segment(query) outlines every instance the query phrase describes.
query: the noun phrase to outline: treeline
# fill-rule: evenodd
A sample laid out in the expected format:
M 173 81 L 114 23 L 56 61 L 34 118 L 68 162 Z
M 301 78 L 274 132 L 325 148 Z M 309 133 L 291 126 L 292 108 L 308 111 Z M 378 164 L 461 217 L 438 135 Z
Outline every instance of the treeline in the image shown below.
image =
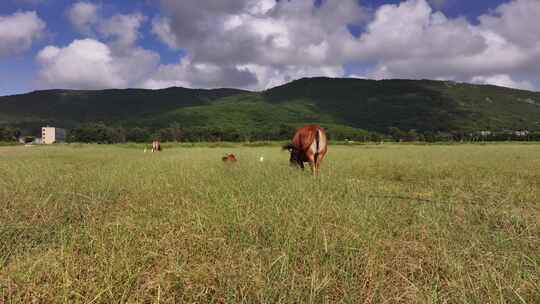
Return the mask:
M 163 128 L 152 128 L 136 127 L 130 128 L 107 126 L 101 123 L 85 124 L 68 131 L 67 142 L 100 143 L 146 142 L 154 140 L 159 140 L 163 142 L 206 142 L 229 141 L 233 142 L 246 141 L 269 140 L 280 140 L 292 136 L 294 129 L 284 126 L 276 129 L 260 130 L 248 130 L 228 128 L 199 127 L 189 128 L 183 128 L 176 124 Z
M 454 141 L 463 142 L 508 141 L 540 141 L 540 131 L 530 131 L 522 130 L 512 131 L 508 130 L 500 131 L 451 131 L 447 132 L 439 131 L 429 131 L 419 132 L 415 130 L 404 131 L 397 128 L 390 127 L 388 130 L 387 134 L 392 141 L 401 142 L 406 141 L 431 142 L 447 142 Z
M 135 142 L 142 143 L 157 140 L 164 142 L 214 142 L 225 141 L 236 142 L 255 141 L 288 140 L 292 138 L 295 130 L 300 125 L 290 124 L 283 124 L 273 127 L 253 129 L 202 127 L 185 128 L 176 123 L 164 128 L 132 127 L 125 127 L 109 126 L 102 123 L 88 123 L 69 130 L 66 138 L 67 142 L 96 143 L 110 144 L 115 143 Z M 540 131 L 499 131 L 495 132 L 485 131 L 472 132 L 460 131 L 443 132 L 439 131 L 433 131 L 401 130 L 395 127 L 390 127 L 384 132 L 373 132 L 341 125 L 323 125 L 326 129 L 330 139 L 335 141 L 358 142 L 379 142 L 383 141 L 404 142 L 435 142 L 464 141 L 470 142 L 491 141 L 540 141 Z M 23 132 L 18 128 L 6 126 L 0 126 L 0 141 L 7 142 L 13 142 L 18 140 Z
M 21 135 L 21 130 L 17 128 L 6 126 L 0 126 L 0 142 L 16 142 Z
M 98 124 L 87 124 L 71 130 L 68 134 L 68 142 L 105 143 L 140 142 L 148 142 L 154 140 L 159 140 L 163 142 L 207 142 L 228 141 L 233 142 L 252 141 L 285 140 L 291 139 L 298 125 L 289 125 L 285 124 L 274 127 L 247 130 L 243 129 L 206 127 L 184 128 L 177 124 L 164 128 L 155 129 L 138 127 L 128 128 L 110 127 L 100 123 Z M 448 132 L 436 131 L 423 131 L 411 130 L 405 131 L 395 127 L 390 127 L 384 132 L 375 132 L 339 125 L 323 125 L 326 129 L 330 139 L 338 141 L 379 142 L 383 141 L 404 142 L 438 142 L 461 141 L 475 142 L 480 141 L 540 141 L 540 131 L 503 131 L 493 132 L 485 131 L 477 132 L 455 131 Z
M 223 141 L 234 142 L 257 141 L 289 140 L 293 137 L 295 130 L 301 125 L 289 124 L 284 124 L 272 127 L 253 129 L 205 127 L 200 127 L 184 128 L 177 124 L 173 124 L 165 128 L 155 128 L 157 129 L 139 127 L 127 128 L 108 126 L 100 123 L 82 125 L 69 131 L 67 139 L 68 142 L 99 143 L 147 142 L 154 140 L 159 140 L 163 142 L 216 142 Z M 385 139 L 385 136 L 380 134 L 350 127 L 338 125 L 325 126 L 331 140 L 379 141 Z

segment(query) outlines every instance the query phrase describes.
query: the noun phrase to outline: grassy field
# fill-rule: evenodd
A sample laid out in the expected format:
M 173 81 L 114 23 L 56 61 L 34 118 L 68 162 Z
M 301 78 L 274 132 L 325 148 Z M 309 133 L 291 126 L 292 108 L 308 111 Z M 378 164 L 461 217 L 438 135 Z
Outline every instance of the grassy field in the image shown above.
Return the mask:
M 288 155 L 277 147 L 172 148 L 153 154 L 128 146 L 0 147 L 0 303 L 307 303 L 540 303 L 540 145 L 499 144 L 495 145 L 457 145 L 423 146 L 405 145 L 331 146 L 319 179 L 288 167 Z M 219 158 L 227 152 L 234 152 L 240 160 L 236 166 L 225 166 Z

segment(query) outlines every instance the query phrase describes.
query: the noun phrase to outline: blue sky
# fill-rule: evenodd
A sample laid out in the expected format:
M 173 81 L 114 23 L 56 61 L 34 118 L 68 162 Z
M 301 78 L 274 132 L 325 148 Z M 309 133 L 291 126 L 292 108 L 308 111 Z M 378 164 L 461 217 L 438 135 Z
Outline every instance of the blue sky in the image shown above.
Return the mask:
M 187 1 L 165 0 L 81 1 L 53 0 L 3 0 L 0 6 L 0 96 L 50 88 L 91 89 L 133 87 L 158 88 L 173 86 L 200 87 L 237 87 L 260 90 L 305 76 L 353 77 L 380 79 L 387 78 L 429 78 L 493 84 L 526 89 L 538 89 L 537 71 L 534 66 L 540 58 L 539 31 L 540 1 L 532 0 L 322 0 L 294 0 L 288 1 L 262 0 L 223 0 L 218 3 L 212 0 Z

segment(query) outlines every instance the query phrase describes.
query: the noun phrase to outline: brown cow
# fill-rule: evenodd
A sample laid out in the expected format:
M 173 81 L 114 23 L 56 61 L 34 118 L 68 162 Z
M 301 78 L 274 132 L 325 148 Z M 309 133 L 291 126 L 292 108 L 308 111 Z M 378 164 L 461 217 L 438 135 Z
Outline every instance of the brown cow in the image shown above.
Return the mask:
M 304 169 L 304 162 L 309 162 L 312 171 L 314 175 L 318 175 L 319 171 L 320 165 L 327 151 L 327 137 L 324 129 L 318 125 L 307 125 L 297 130 L 291 143 L 283 147 L 284 150 L 290 150 L 290 166 L 297 166 Z
M 228 154 L 223 157 L 222 156 L 222 161 L 226 163 L 233 163 L 237 162 L 237 159 L 234 154 Z
M 152 143 L 152 152 L 157 152 L 162 150 L 161 147 L 160 142 L 156 140 L 155 139 Z

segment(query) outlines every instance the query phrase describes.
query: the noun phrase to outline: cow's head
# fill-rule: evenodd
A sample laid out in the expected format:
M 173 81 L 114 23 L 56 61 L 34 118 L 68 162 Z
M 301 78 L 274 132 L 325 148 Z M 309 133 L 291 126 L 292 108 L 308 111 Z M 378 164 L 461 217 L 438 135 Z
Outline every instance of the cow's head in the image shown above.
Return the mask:
M 290 153 L 290 165 L 293 166 L 298 167 L 302 167 L 302 159 L 300 150 L 295 146 L 293 144 L 289 144 L 284 146 L 283 145 L 283 150 L 288 150 Z

